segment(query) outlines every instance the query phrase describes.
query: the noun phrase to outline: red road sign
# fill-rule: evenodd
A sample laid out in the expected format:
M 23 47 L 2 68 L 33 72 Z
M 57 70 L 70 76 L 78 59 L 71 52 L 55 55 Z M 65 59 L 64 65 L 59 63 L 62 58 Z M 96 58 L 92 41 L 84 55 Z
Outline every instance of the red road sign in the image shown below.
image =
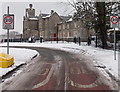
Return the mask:
M 119 17 L 117 16 L 112 16 L 110 19 L 110 20 L 112 23 L 113 24 L 117 24 L 119 21 Z
M 6 16 L 5 18 L 4 16 L 3 22 L 6 24 L 12 24 L 13 22 L 13 18 L 10 16 Z
M 13 14 L 9 14 L 8 16 L 8 14 L 4 14 L 3 17 L 3 29 L 14 29 L 14 15 Z

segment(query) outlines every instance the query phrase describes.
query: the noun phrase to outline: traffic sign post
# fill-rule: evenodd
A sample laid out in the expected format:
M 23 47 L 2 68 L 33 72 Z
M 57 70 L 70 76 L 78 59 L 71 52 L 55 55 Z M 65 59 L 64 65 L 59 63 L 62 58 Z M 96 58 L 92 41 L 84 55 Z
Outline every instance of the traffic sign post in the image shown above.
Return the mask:
M 110 27 L 113 28 L 114 28 L 114 60 L 116 60 L 116 33 L 115 28 L 118 28 L 119 24 L 119 19 L 118 15 L 111 15 L 110 18 Z
M 3 19 L 3 29 L 14 29 L 14 15 L 12 14 L 4 14 Z
M 118 28 L 118 25 L 119 19 L 118 15 L 111 15 L 110 18 L 110 27 L 113 28 Z
M 116 60 L 116 32 L 114 27 L 114 60 Z
M 3 29 L 7 29 L 7 54 L 9 54 L 9 29 L 14 29 L 14 15 L 13 14 L 9 14 L 9 5 L 7 9 L 7 14 L 4 14 L 3 17 Z

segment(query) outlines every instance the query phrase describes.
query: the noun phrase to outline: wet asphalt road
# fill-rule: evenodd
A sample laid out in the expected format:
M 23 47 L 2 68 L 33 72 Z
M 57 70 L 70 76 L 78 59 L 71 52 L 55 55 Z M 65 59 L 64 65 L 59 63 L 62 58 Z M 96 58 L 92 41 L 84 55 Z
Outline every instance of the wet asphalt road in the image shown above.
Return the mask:
M 115 85 L 110 83 L 106 77 L 101 74 L 93 64 L 91 59 L 88 59 L 90 58 L 83 55 L 78 55 L 63 51 L 44 48 L 31 47 L 31 49 L 37 50 L 40 54 L 41 55 L 37 57 L 29 63 L 23 71 L 22 73 L 18 74 L 15 78 L 10 81 L 6 82 L 3 86 L 3 90 L 106 90 L 110 90 L 115 87 Z M 101 91 L 103 92 L 105 91 Z

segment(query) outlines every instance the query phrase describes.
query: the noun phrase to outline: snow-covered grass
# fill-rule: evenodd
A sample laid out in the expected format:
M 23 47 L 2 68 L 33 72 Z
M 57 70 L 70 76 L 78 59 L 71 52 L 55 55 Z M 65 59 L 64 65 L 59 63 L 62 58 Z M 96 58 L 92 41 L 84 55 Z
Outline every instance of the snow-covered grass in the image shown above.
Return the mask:
M 79 54 L 82 54 L 93 57 L 93 58 L 95 65 L 97 65 L 105 67 L 105 69 L 109 71 L 112 74 L 118 79 L 118 51 L 117 54 L 117 60 L 114 60 L 114 51 L 110 50 L 100 49 L 102 48 L 96 48 L 93 46 L 87 46 L 86 43 L 82 43 L 82 45 L 80 46 L 77 44 L 65 42 L 59 42 L 57 45 L 56 42 L 47 42 L 41 43 L 37 42 L 35 43 L 10 43 L 10 46 L 26 46 L 30 47 L 28 46 L 39 47 L 43 47 L 52 48 L 59 49 L 67 51 L 72 52 Z M 4 44 L 0 44 L 0 46 L 5 46 L 7 45 L 5 42 Z
M 38 54 L 38 52 L 34 50 L 19 48 L 10 48 L 10 55 L 14 57 L 14 62 L 15 64 L 8 68 L 0 68 L 0 76 L 3 76 L 4 75 L 18 66 L 25 63 L 31 59 L 31 58 L 37 54 Z M 8 49 L 4 47 L 0 47 L 0 53 L 4 53 L 8 52 L 6 50 Z

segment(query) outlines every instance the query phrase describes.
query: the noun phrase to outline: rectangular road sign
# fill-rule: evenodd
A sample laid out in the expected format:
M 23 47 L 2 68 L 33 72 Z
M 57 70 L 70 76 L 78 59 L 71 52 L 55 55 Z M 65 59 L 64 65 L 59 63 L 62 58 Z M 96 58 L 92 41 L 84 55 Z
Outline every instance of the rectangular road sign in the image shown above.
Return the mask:
M 111 15 L 110 18 L 110 27 L 113 28 L 118 28 L 119 24 L 119 19 L 118 15 Z
M 4 14 L 3 17 L 3 29 L 14 29 L 14 15 L 12 14 Z

